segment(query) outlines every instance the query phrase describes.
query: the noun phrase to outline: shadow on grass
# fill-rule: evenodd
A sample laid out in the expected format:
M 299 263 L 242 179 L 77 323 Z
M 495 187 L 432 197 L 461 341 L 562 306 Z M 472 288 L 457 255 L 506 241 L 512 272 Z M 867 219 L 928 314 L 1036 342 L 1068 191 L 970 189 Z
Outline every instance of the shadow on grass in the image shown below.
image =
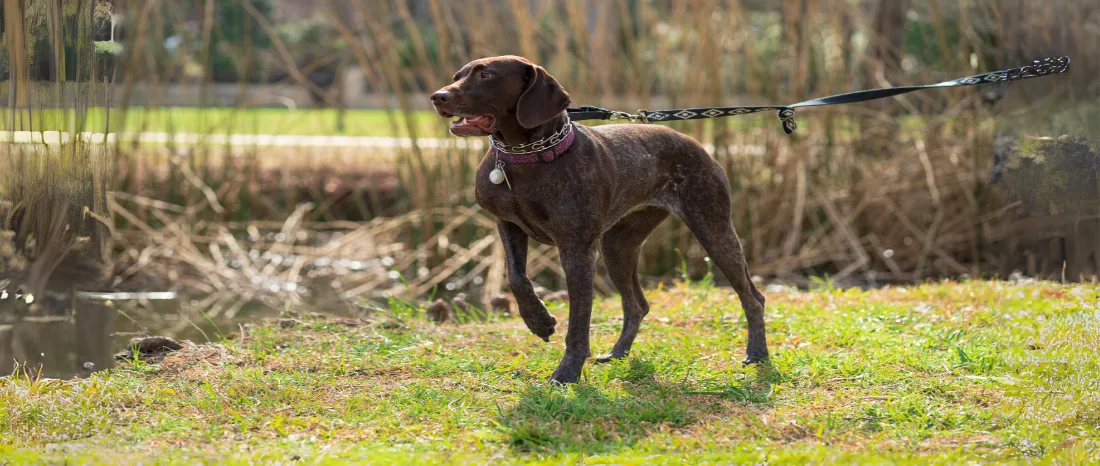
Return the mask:
M 785 378 L 769 366 L 761 366 L 752 380 L 741 382 L 731 380 L 717 381 L 698 381 L 691 386 L 660 381 L 656 376 L 657 368 L 652 362 L 639 358 L 590 369 L 588 380 L 574 386 L 561 387 L 548 384 L 531 385 L 513 407 L 500 413 L 499 425 L 514 449 L 526 452 L 563 452 L 600 453 L 633 446 L 653 433 L 670 428 L 681 428 L 698 422 L 702 416 L 726 416 L 738 409 L 738 403 L 762 406 L 770 405 L 771 385 Z M 601 380 L 590 380 L 595 376 Z

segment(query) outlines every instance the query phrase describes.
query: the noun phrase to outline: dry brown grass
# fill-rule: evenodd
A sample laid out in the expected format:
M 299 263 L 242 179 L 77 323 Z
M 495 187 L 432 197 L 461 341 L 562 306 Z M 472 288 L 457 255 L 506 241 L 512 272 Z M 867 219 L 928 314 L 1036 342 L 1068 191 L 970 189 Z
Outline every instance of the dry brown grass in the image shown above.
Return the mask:
M 551 1 L 538 3 L 477 1 L 458 4 L 429 0 L 411 8 L 405 2 L 327 3 L 318 13 L 342 43 L 308 63 L 293 63 L 294 50 L 277 40 L 269 53 L 242 48 L 234 53 L 270 54 L 269 66 L 286 70 L 289 81 L 308 87 L 302 71 L 339 59 L 359 66 L 374 90 L 392 96 L 386 109 L 393 132 L 426 137 L 418 115 L 423 92 L 433 90 L 470 58 L 516 52 L 543 64 L 565 84 L 576 102 L 625 109 L 740 103 L 783 103 L 862 88 L 929 82 L 1017 65 L 1041 56 L 1070 55 L 1075 58 L 1071 74 L 1017 84 L 991 111 L 972 88 L 910 94 L 881 104 L 816 109 L 800 114 L 800 131 L 793 136 L 783 135 L 776 122 L 764 116 L 671 125 L 711 145 L 734 187 L 734 221 L 745 241 L 754 274 L 801 283 L 825 274 L 840 282 L 876 283 L 948 276 L 1008 274 L 1019 239 L 1016 207 L 988 177 L 998 133 L 1055 135 L 1095 129 L 1035 124 L 1050 119 L 1049 108 L 1070 108 L 1097 99 L 1096 64 L 1085 59 L 1098 39 L 1100 12 L 1089 0 L 1062 0 L 1052 5 L 993 0 L 912 2 L 901 36 L 888 26 L 898 13 L 841 0 L 785 1 L 770 6 L 740 0 L 660 1 Z M 475 209 L 469 191 L 480 154 L 462 150 L 430 150 L 415 143 L 380 156 L 349 157 L 345 149 L 120 148 L 116 171 L 120 178 L 111 206 L 119 226 L 121 286 L 149 287 L 148 281 L 129 281 L 138 270 L 220 298 L 199 302 L 229 314 L 245 300 L 263 297 L 274 303 L 296 302 L 302 289 L 327 296 L 418 299 L 449 284 L 483 297 L 502 289 L 504 271 L 489 216 Z M 170 32 L 155 14 L 182 21 L 190 12 L 172 6 L 156 12 L 143 2 L 118 2 L 131 15 L 130 32 L 146 41 L 128 49 L 126 74 L 117 78 L 127 90 L 140 83 L 192 79 L 178 63 L 159 66 L 165 52 L 155 46 Z M 671 220 L 657 230 L 643 251 L 643 272 L 658 279 L 679 274 L 698 279 L 709 271 L 703 251 L 680 221 Z M 553 248 L 539 246 L 532 251 L 531 270 L 547 288 L 563 285 Z M 224 31 L 207 15 L 196 31 L 176 31 L 202 45 Z M 324 262 L 371 264 L 365 270 L 327 270 Z M 254 9 L 246 12 L 260 30 L 276 26 Z M 727 146 L 765 148 L 749 153 L 725 150 Z M 201 46 L 196 61 L 210 55 Z M 125 106 L 128 91 L 116 95 Z M 601 280 L 599 292 L 613 291 Z M 325 97 L 338 107 L 338 95 Z

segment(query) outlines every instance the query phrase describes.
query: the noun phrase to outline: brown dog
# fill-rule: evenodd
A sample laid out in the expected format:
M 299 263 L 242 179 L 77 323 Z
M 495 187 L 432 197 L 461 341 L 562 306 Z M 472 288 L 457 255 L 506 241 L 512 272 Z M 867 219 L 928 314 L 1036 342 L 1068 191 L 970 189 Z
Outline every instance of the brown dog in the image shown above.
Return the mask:
M 681 217 L 738 293 L 748 323 L 747 364 L 768 359 L 764 321 L 764 297 L 751 283 L 740 241 L 732 225 L 729 184 L 722 168 L 696 141 L 667 127 L 652 125 L 606 125 L 591 128 L 569 122 L 566 110 L 571 103 L 569 95 L 546 70 L 521 57 L 503 56 L 476 60 L 464 66 L 453 77 L 454 82 L 430 96 L 438 113 L 445 118 L 459 117 L 451 124 L 451 133 L 460 137 L 489 136 L 492 146 L 478 169 L 475 191 L 477 203 L 498 218 L 498 228 L 506 253 L 509 283 L 523 321 L 534 334 L 548 341 L 557 323 L 536 294 L 526 272 L 528 239 L 557 246 L 568 286 L 569 312 L 565 354 L 550 380 L 561 383 L 575 383 L 590 353 L 589 332 L 598 243 L 612 281 L 621 294 L 624 317 L 621 335 L 609 354 L 598 358 L 597 363 L 627 356 L 648 306 L 636 273 L 640 249 L 647 236 L 672 212 Z

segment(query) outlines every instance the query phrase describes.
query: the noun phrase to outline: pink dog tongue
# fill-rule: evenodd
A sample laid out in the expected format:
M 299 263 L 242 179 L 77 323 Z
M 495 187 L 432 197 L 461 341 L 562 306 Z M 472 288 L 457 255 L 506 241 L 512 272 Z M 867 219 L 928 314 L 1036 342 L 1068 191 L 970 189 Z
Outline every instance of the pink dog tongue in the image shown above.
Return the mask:
M 466 125 L 476 127 L 487 131 L 491 129 L 486 127 L 490 122 L 490 118 L 486 115 L 480 115 L 482 116 L 466 117 Z

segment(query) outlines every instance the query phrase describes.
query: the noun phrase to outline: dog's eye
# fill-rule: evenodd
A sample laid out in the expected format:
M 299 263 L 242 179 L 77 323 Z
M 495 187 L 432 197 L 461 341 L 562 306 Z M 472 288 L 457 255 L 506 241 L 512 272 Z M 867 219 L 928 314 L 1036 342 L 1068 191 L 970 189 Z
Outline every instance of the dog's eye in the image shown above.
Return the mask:
M 494 75 L 490 72 L 485 71 L 481 71 L 479 74 L 479 78 L 482 79 L 489 79 L 493 77 Z

